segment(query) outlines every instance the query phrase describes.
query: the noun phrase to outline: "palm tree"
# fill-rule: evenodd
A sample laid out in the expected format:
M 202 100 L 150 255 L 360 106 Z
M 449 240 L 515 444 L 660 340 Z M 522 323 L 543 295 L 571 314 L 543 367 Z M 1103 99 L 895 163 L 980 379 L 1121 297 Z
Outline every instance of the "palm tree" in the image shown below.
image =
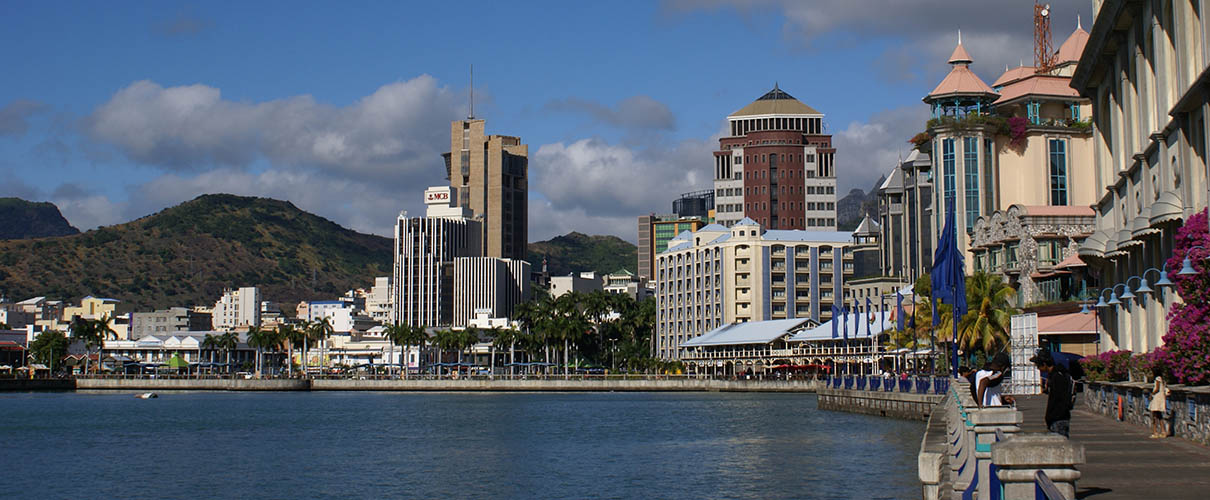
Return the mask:
M 316 341 L 317 343 L 322 342 L 324 347 L 321 347 L 321 370 L 324 363 L 324 349 L 327 339 L 335 332 L 328 317 L 324 317 L 319 320 L 310 323 L 308 331 L 310 339 Z
M 383 334 L 392 344 L 392 353 L 394 350 L 394 346 L 400 346 L 399 365 L 401 372 L 404 368 L 403 357 L 405 353 L 404 344 L 410 329 L 408 326 L 399 324 L 389 324 L 385 326 Z
M 434 340 L 440 353 L 438 357 L 441 363 L 444 361 L 444 355 L 445 351 L 458 349 L 459 345 L 458 334 L 452 330 L 448 329 L 441 329 L 436 332 Z M 440 370 L 438 374 L 440 375 Z
M 98 336 L 100 341 L 97 345 L 98 351 L 98 372 L 102 369 L 103 365 L 102 353 L 104 345 L 104 341 L 110 338 L 117 341 L 117 335 L 110 325 L 113 318 L 107 314 L 98 319 L 92 320 L 93 328 Z
M 101 342 L 100 335 L 93 322 L 77 315 L 72 321 L 70 329 L 72 337 L 84 343 L 86 350 L 84 374 L 87 374 L 90 369 L 90 359 L 92 348 Z
M 236 348 L 238 344 L 238 335 L 234 332 L 226 332 L 219 337 L 220 345 L 226 354 L 226 361 L 228 372 L 230 372 L 231 366 L 231 357 L 232 353 Z
M 292 379 L 293 373 L 293 356 L 295 347 L 303 342 L 303 338 L 306 333 L 296 328 L 292 324 L 286 323 L 278 326 L 277 331 L 283 341 L 287 342 L 289 347 L 288 370 L 288 374 Z
M 472 349 L 475 344 L 479 342 L 479 329 L 473 326 L 469 326 L 460 332 L 457 337 L 458 342 L 460 362 L 461 362 L 461 351 L 465 350 L 469 359 L 469 364 L 474 367 L 475 361 Z M 468 374 L 471 372 L 468 367 Z
M 428 338 L 427 328 L 421 325 L 417 326 L 406 327 L 405 334 L 402 340 L 404 346 L 409 347 L 413 345 L 417 346 L 418 350 L 421 354 L 420 358 L 422 359 L 425 345 Z M 403 365 L 403 353 L 401 353 L 401 366 L 404 371 L 404 376 L 407 377 L 407 367 Z M 418 367 L 418 369 L 423 367 Z
M 219 336 L 211 334 L 206 334 L 201 343 L 201 349 L 209 351 L 211 365 L 214 361 L 214 351 L 215 351 L 221 348 L 221 341 Z
M 509 376 L 514 375 L 515 353 L 515 346 L 520 336 L 518 331 L 510 327 L 511 328 L 493 328 L 491 333 L 493 350 L 502 350 L 507 346 L 509 353 Z M 493 372 L 494 370 L 494 352 L 493 354 Z
M 255 355 L 254 359 L 255 367 L 255 371 L 259 377 L 261 373 L 261 356 L 262 348 L 268 345 L 269 339 L 267 335 L 268 331 L 262 329 L 258 326 L 251 326 L 248 331 L 247 336 L 247 344 L 251 347 L 255 349 Z
M 1011 325 L 1011 317 L 1020 311 L 1013 304 L 1016 291 L 1005 284 L 999 276 L 979 272 L 967 279 L 967 291 L 969 308 L 967 314 L 962 317 L 958 325 L 959 344 L 968 352 L 980 350 L 988 354 L 997 352 L 1008 344 Z

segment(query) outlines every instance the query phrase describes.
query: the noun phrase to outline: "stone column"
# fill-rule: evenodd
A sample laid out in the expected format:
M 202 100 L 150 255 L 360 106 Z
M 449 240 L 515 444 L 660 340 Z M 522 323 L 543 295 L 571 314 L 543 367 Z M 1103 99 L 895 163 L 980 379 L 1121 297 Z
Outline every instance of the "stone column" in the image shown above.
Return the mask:
M 1076 482 L 1081 475 L 1074 465 L 1085 463 L 1084 446 L 1069 440 L 1061 435 L 1050 433 L 1022 433 L 991 446 L 992 461 L 998 468 L 998 476 L 1004 488 L 1004 500 L 1031 499 L 1035 498 L 1035 476 L 1037 471 L 1042 470 L 1067 498 L 1075 498 Z
M 969 417 L 973 424 L 974 444 L 974 451 L 977 470 L 977 499 L 982 500 L 990 500 L 992 487 L 990 467 L 992 463 L 991 456 L 991 445 L 997 441 L 997 430 L 1002 431 L 1007 437 L 1016 434 L 1019 430 L 1019 424 L 1024 420 L 1021 412 L 1012 407 L 1002 406 L 976 409 L 971 410 Z

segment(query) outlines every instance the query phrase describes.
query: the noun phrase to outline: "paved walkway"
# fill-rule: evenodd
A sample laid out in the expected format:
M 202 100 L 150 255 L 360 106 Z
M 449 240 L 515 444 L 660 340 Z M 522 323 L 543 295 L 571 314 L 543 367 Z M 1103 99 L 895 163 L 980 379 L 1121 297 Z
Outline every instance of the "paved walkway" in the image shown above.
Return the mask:
M 1084 444 L 1087 463 L 1078 467 L 1082 475 L 1078 483 L 1077 497 L 1098 500 L 1120 498 L 1191 499 L 1203 500 L 1210 497 L 1210 449 L 1173 437 L 1161 440 L 1149 439 L 1150 430 L 1120 422 L 1085 410 L 1081 400 L 1074 411 L 1071 426 L 1071 439 Z M 1023 432 L 1045 432 L 1044 417 L 1045 395 L 1018 399 L 1018 408 L 1024 413 Z

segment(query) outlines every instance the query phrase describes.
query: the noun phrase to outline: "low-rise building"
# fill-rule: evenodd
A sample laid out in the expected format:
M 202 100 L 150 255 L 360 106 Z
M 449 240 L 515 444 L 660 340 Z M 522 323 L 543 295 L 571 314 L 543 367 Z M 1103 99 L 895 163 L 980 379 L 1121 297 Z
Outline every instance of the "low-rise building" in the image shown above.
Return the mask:
M 366 298 L 365 307 L 366 314 L 373 320 L 382 324 L 390 323 L 393 305 L 392 281 L 390 276 L 375 277 L 375 283 Z
M 176 332 L 197 331 L 204 331 L 211 328 L 212 320 L 211 315 L 183 307 L 171 307 L 171 308 L 149 312 L 136 312 L 130 314 L 130 339 L 135 340 L 152 335 L 168 335 Z
M 1095 231 L 1095 213 L 1089 206 L 1035 206 L 1013 205 L 1007 210 L 995 212 L 977 219 L 971 239 L 975 270 L 1001 275 L 1018 293 L 1018 306 L 1047 302 L 1057 302 L 1073 300 L 1084 296 L 1087 288 L 1085 266 L 1078 258 L 1078 249 L 1085 239 Z
M 587 272 L 575 273 L 564 276 L 555 276 L 550 278 L 550 284 L 549 293 L 552 298 L 556 298 L 570 292 L 585 293 L 589 293 L 603 289 L 603 280 L 596 275 L 592 270 Z
M 530 292 L 529 286 L 530 264 L 524 260 L 506 259 L 490 257 L 459 257 L 454 260 L 454 277 L 453 298 L 454 312 L 452 325 L 457 326 L 466 326 L 470 320 L 476 316 L 476 311 L 490 310 L 493 317 L 511 317 L 515 307 L 528 299 Z
M 853 275 L 852 238 L 848 232 L 791 230 L 764 230 L 752 219 L 744 218 L 729 228 L 716 224 L 706 226 L 694 233 L 686 232 L 674 239 L 667 250 L 656 258 L 656 334 L 653 338 L 653 354 L 660 359 L 681 359 L 681 344 L 721 326 L 743 322 L 799 318 L 825 321 L 831 317 L 833 305 L 840 306 L 847 295 L 846 281 Z

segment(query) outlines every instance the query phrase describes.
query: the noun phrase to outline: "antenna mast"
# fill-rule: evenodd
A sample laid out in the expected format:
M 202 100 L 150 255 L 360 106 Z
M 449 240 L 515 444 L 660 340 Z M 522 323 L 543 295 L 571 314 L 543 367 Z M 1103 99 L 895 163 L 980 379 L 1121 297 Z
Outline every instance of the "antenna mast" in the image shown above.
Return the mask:
M 473 63 L 470 66 L 470 77 L 469 100 L 469 114 L 468 119 L 474 119 L 473 104 L 474 104 L 473 97 Z
M 1034 15 L 1035 63 L 1037 73 L 1048 73 L 1054 68 L 1055 53 L 1051 39 L 1051 29 L 1050 8 L 1049 4 L 1041 5 L 1035 2 Z

